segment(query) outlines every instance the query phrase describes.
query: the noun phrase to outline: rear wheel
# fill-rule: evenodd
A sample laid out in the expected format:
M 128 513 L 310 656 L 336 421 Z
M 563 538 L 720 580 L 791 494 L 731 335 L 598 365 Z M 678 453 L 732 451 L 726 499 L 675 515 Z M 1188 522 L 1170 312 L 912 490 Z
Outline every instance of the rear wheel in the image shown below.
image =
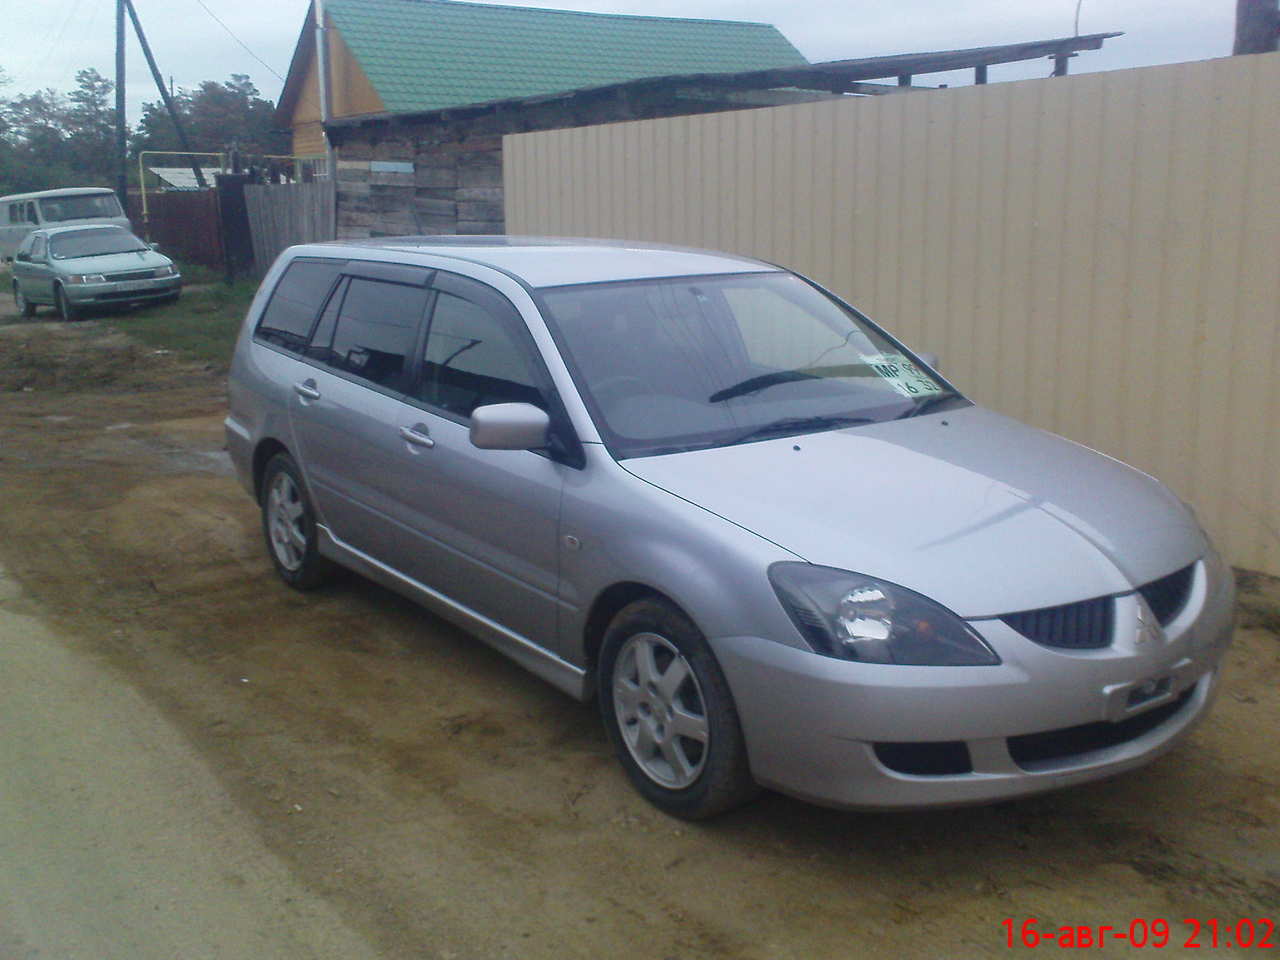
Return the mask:
M 17 310 L 20 316 L 24 318 L 32 317 L 36 312 L 36 305 L 28 300 L 22 292 L 19 283 L 15 280 L 13 283 L 13 294 Z
M 55 301 L 57 310 L 62 320 L 66 322 L 71 322 L 81 319 L 81 312 L 69 301 L 62 287 L 58 285 L 55 289 Z
M 744 803 L 758 791 L 748 767 L 745 745 L 732 696 L 718 663 L 702 635 L 683 613 L 666 601 L 651 598 L 630 604 L 613 619 L 602 644 L 598 680 L 601 715 L 617 754 L 633 785 L 646 799 L 670 815 L 692 820 L 710 817 Z
M 280 577 L 290 586 L 300 590 L 308 590 L 325 583 L 332 569 L 331 564 L 318 552 L 315 514 L 304 487 L 298 467 L 290 456 L 280 452 L 267 463 L 263 476 L 261 504 L 263 530 L 269 554 Z

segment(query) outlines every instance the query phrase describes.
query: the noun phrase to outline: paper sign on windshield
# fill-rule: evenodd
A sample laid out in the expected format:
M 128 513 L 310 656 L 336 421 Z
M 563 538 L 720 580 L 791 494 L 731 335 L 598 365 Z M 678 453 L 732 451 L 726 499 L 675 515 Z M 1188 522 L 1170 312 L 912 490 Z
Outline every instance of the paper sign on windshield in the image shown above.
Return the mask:
M 884 353 L 875 355 L 863 355 L 862 360 L 902 395 L 912 398 L 940 394 L 944 391 L 940 386 L 909 358 L 895 353 Z

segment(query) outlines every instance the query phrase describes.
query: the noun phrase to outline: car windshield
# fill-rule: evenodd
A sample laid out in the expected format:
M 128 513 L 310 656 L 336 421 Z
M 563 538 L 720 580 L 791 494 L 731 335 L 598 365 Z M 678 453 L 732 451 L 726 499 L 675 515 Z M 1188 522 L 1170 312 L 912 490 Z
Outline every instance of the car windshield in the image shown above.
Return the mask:
M 43 199 L 39 200 L 43 221 L 54 222 L 82 219 L 119 217 L 123 215 L 118 201 L 115 195 L 111 193 L 75 195 Z
M 613 455 L 622 458 L 678 452 L 873 423 L 968 403 L 912 360 L 872 323 L 792 274 L 773 272 L 579 285 L 542 290 L 547 319 L 601 434 Z
M 50 239 L 50 248 L 53 259 L 60 260 L 139 251 L 147 249 L 146 244 L 130 232 L 122 228 L 101 228 L 55 234 Z

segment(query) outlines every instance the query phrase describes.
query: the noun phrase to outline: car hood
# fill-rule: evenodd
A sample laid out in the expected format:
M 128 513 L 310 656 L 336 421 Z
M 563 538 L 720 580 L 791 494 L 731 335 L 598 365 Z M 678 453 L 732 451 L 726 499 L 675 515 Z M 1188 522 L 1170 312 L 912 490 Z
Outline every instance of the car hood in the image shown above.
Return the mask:
M 706 450 L 622 461 L 628 472 L 762 536 L 810 563 L 857 571 L 913 589 L 972 619 L 1057 605 L 1127 591 L 1179 569 L 1204 554 L 1206 541 L 1191 511 L 1156 479 L 1090 449 L 976 406 L 904 420 Z
M 129 272 L 162 267 L 173 263 L 168 257 L 151 250 L 134 252 L 53 260 L 52 264 L 57 271 L 64 274 L 101 274 Z

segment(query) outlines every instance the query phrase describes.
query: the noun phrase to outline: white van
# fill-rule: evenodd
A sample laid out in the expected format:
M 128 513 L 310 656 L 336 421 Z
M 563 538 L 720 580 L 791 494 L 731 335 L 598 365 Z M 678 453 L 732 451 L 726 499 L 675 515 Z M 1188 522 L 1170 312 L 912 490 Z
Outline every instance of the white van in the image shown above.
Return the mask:
M 108 188 L 94 187 L 80 187 L 50 190 L 0 197 L 0 261 L 11 261 L 17 248 L 30 231 L 43 226 L 60 226 L 90 223 L 108 223 L 132 229 L 115 193 Z

